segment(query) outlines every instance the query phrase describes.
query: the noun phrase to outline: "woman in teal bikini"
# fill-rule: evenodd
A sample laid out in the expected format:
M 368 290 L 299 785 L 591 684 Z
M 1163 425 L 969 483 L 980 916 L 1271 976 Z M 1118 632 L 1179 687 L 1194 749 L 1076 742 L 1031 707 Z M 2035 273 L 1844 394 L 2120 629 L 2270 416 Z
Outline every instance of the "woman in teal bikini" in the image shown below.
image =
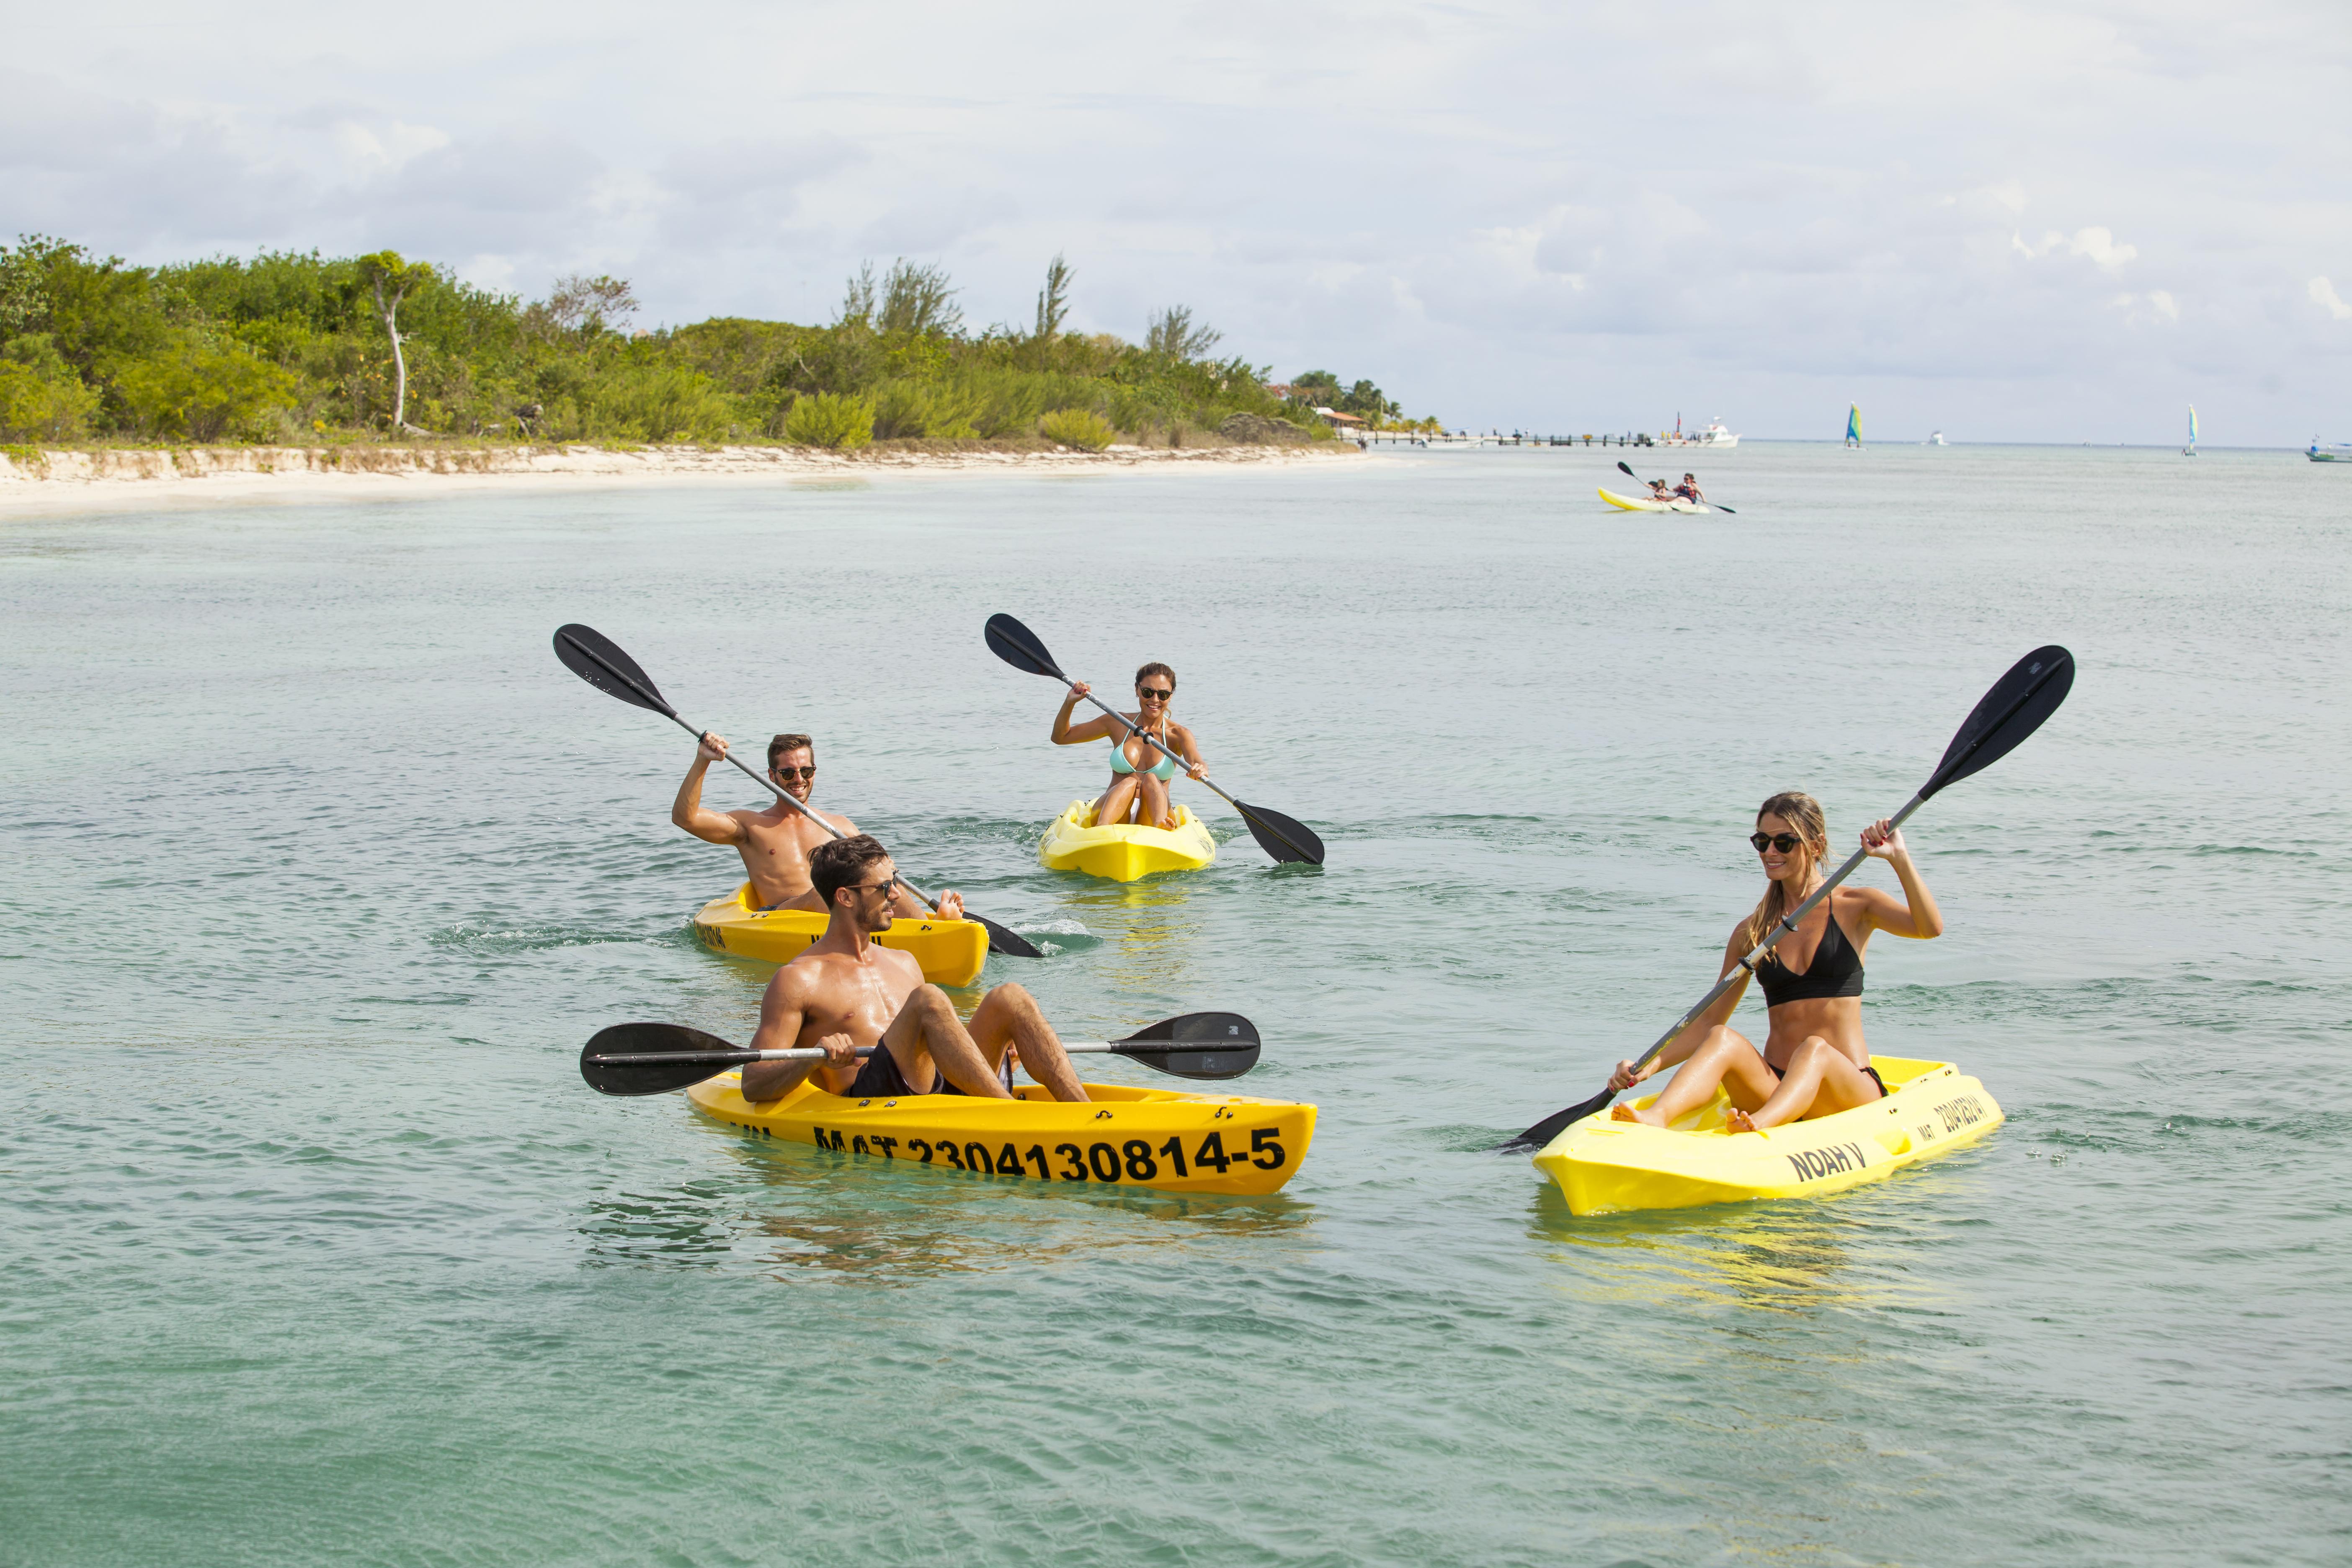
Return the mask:
M 1110 739 L 1112 782 L 1096 805 L 1095 826 L 1109 826 L 1131 821 L 1160 828 L 1173 828 L 1168 786 L 1178 763 L 1120 727 L 1107 715 L 1072 725 L 1071 712 L 1090 689 L 1085 682 L 1073 683 L 1055 719 L 1051 736 L 1055 744 L 1069 745 Z M 1205 770 L 1193 732 L 1169 718 L 1176 682 L 1171 668 L 1162 662 L 1143 664 L 1135 676 L 1139 710 L 1126 716 L 1131 723 L 1184 760 L 1188 775 L 1198 781 Z

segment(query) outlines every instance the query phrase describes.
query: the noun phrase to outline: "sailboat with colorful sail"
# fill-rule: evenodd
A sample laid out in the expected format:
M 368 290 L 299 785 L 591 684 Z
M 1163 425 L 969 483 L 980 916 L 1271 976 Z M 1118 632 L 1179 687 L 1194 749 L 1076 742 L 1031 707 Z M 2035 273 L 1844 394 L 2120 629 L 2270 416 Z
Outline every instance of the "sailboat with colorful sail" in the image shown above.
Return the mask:
M 2192 457 L 2197 456 L 2198 426 L 2197 414 L 2193 405 L 2189 406 L 2189 441 L 2182 455 Z
M 1844 443 L 1844 447 L 1859 449 L 1862 446 L 1858 405 L 1850 405 L 1849 416 Z

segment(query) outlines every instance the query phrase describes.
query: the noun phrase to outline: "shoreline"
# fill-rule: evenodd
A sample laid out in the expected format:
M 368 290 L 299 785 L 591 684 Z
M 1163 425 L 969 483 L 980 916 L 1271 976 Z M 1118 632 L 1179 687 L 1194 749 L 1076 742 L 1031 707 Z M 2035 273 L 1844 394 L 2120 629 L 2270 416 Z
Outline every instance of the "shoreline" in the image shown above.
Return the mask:
M 983 472 L 1068 475 L 1152 469 L 1227 469 L 1365 458 L 1351 442 L 1307 445 L 1245 445 L 1173 448 L 1116 445 L 1102 452 L 868 448 L 848 454 L 819 448 L 761 446 L 605 447 L 580 444 L 506 447 L 236 447 L 0 452 L 0 516 L 35 511 L 112 510 L 190 501 L 314 500 L 450 494 L 465 490 L 856 479 Z

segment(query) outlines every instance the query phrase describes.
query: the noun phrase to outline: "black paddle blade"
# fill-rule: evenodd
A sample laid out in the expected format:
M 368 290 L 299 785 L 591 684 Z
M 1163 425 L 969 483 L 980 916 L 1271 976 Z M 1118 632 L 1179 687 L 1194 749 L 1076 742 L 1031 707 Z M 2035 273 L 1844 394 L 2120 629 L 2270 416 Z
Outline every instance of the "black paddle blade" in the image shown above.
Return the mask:
M 1586 1101 L 1553 1113 L 1497 1147 L 1499 1152 L 1538 1151 L 1549 1143 L 1570 1126 L 1605 1109 L 1614 1100 L 1617 1090 L 1605 1089 L 1600 1094 Z
M 552 642 L 557 656 L 563 665 L 593 687 L 630 704 L 675 718 L 675 711 L 660 695 L 650 678 L 616 645 L 585 625 L 567 624 L 557 630 Z
M 989 647 L 1006 662 L 1028 672 L 1067 680 L 1040 640 L 1014 617 L 1002 613 L 992 616 L 986 623 L 984 635 Z
M 1028 958 L 1039 958 L 1045 956 L 1041 951 L 1018 933 L 987 918 L 967 910 L 964 918 L 982 924 L 989 935 L 989 952 Z
M 2062 646 L 2051 645 L 2034 650 L 2013 666 L 1983 698 L 1963 723 L 1927 784 L 1918 792 L 1922 799 L 1992 764 L 2033 733 L 2062 703 L 2071 689 L 2075 666 L 2072 654 Z
M 1616 466 L 1627 476 L 1638 479 L 1638 475 L 1630 467 L 1627 463 L 1621 459 Z
M 725 1063 L 687 1061 L 672 1064 L 602 1064 L 591 1058 L 606 1054 L 683 1053 L 732 1053 L 740 1048 L 724 1039 L 682 1026 L 639 1022 L 612 1026 L 597 1032 L 582 1050 L 581 1076 L 590 1087 L 606 1095 L 631 1097 L 658 1094 L 690 1086 L 727 1069 Z
M 1196 1079 L 1222 1079 L 1241 1077 L 1257 1065 L 1261 1042 L 1253 1023 L 1241 1015 L 1224 1012 L 1204 1012 L 1181 1016 L 1156 1023 L 1122 1040 L 1111 1042 L 1117 1052 L 1170 1075 Z
M 1318 837 L 1297 821 L 1269 809 L 1235 801 L 1235 805 L 1258 844 L 1277 862 L 1307 864 L 1319 867 L 1325 863 L 1325 849 Z

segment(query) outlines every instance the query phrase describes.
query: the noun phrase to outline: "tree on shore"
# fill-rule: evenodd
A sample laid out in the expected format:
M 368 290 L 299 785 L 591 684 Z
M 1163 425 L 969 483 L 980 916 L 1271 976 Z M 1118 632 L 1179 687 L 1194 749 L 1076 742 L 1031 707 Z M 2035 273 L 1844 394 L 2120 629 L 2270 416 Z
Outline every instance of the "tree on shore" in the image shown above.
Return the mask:
M 1074 271 L 1058 252 L 1047 269 L 1045 288 L 1038 296 L 1034 335 L 1040 342 L 1049 342 L 1058 336 L 1068 311 L 1068 289 Z
M 882 332 L 956 334 L 962 327 L 962 312 L 953 302 L 957 291 L 943 267 L 934 264 L 916 265 L 902 258 L 895 261 L 885 279 L 876 324 Z M 871 295 L 870 262 L 863 278 Z
M 411 292 L 420 292 L 437 279 L 430 264 L 407 262 L 396 252 L 389 250 L 362 257 L 356 263 L 358 279 L 372 289 L 377 314 L 388 333 L 395 363 L 395 402 L 391 422 L 394 434 L 411 428 L 404 420 L 406 366 L 396 319 L 399 305 Z
M 1172 306 L 1154 315 L 1149 321 L 1146 344 L 1147 353 L 1185 363 L 1203 357 L 1223 337 L 1221 332 L 1204 324 L 1194 326 L 1189 307 Z

